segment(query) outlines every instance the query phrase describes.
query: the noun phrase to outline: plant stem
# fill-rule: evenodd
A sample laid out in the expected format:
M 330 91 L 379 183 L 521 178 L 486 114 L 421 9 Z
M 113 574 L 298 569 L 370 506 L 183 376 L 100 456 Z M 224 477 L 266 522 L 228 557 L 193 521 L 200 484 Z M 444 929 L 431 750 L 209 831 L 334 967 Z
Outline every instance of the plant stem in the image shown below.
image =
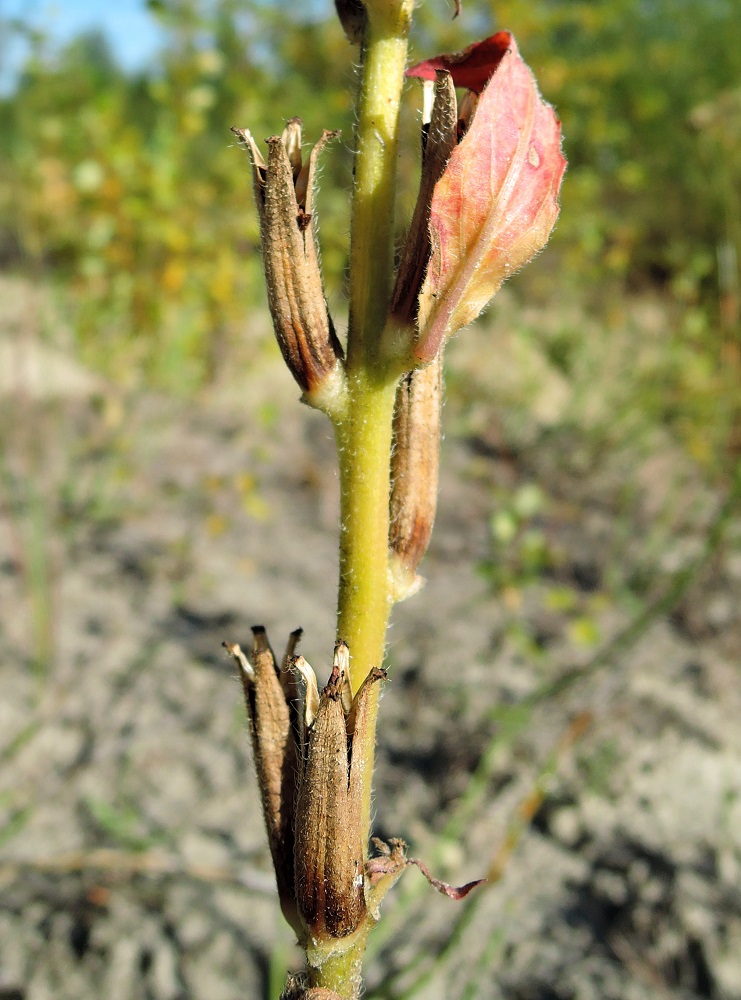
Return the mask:
M 390 468 L 392 421 L 396 387 L 395 381 L 376 384 L 356 375 L 350 382 L 346 420 L 337 426 L 341 504 L 340 565 L 337 635 L 347 643 L 351 656 L 350 676 L 353 693 L 357 691 L 368 672 L 383 662 L 389 610 L 388 551 Z
M 393 269 L 394 229 L 394 212 L 399 113 L 412 9 L 411 0 L 367 3 L 368 21 L 363 52 L 357 123 L 351 233 L 350 271 L 350 300 L 347 363 L 348 372 L 353 373 L 366 368 L 378 370 L 380 335 L 386 321 Z
M 339 463 L 341 502 L 340 570 L 338 605 L 338 636 L 348 644 L 351 656 L 351 685 L 355 692 L 371 668 L 382 664 L 389 610 L 388 567 L 388 534 L 392 424 L 396 378 L 387 371 L 387 363 L 379 351 L 381 334 L 386 322 L 393 270 L 393 230 L 399 114 L 413 0 L 371 0 L 366 5 L 367 19 L 362 54 L 352 212 L 350 279 L 350 309 L 346 367 L 348 379 L 347 405 L 335 421 Z
M 352 218 L 350 275 L 350 310 L 346 367 L 348 384 L 345 404 L 334 420 L 338 452 L 341 501 L 341 527 L 337 635 L 348 644 L 351 657 L 350 682 L 355 693 L 373 666 L 382 666 L 390 606 L 388 564 L 389 503 L 393 413 L 398 375 L 392 374 L 379 346 L 386 319 L 392 281 L 398 121 L 413 0 L 368 0 L 358 110 Z M 362 962 L 369 924 L 362 933 L 339 950 L 313 954 L 307 949 L 310 984 L 330 989 L 348 1000 L 359 997 Z M 372 718 L 362 747 L 352 748 L 364 758 L 362 820 L 366 845 L 369 835 L 378 684 L 373 686 Z
M 392 422 L 396 387 L 394 379 L 378 384 L 356 377 L 350 383 L 348 414 L 346 421 L 337 427 L 341 497 L 340 571 L 338 607 L 338 636 L 346 642 L 351 653 L 350 678 L 352 689 L 356 692 L 371 669 L 383 663 L 390 606 L 388 560 L 389 504 Z M 368 728 L 364 747 L 358 749 L 365 762 L 362 807 L 362 827 L 366 832 L 365 843 L 370 833 L 371 796 L 375 742 L 375 721 L 379 687 L 373 686 L 372 724 Z
M 334 992 L 346 1000 L 359 1000 L 362 983 L 362 962 L 367 941 L 368 932 L 366 930 L 355 938 L 349 947 L 322 958 L 320 965 L 313 966 L 309 960 L 309 986 L 320 987 Z
M 350 680 L 354 693 L 371 668 L 383 664 L 389 612 L 388 543 L 392 427 L 396 382 L 380 352 L 381 334 L 386 323 L 393 271 L 394 215 L 399 116 L 413 0 L 371 0 L 366 6 L 368 20 L 365 33 L 358 110 L 351 235 L 350 308 L 347 355 L 348 405 L 336 426 L 341 494 L 341 528 L 337 635 L 347 643 L 351 654 Z M 366 761 L 363 806 L 363 827 L 370 833 L 370 807 L 375 735 L 375 708 L 364 752 Z

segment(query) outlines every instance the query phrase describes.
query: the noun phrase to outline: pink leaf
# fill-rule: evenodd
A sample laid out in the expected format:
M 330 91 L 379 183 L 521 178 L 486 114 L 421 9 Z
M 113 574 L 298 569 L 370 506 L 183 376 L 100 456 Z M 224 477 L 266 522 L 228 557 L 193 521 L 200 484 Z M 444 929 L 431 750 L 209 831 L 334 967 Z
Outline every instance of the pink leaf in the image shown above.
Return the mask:
M 455 86 L 468 89 L 476 93 L 480 94 L 510 47 L 515 45 L 512 35 L 506 31 L 501 31 L 482 41 L 475 43 L 458 53 L 440 55 L 414 65 L 406 71 L 406 76 L 435 81 L 437 70 L 447 70 L 451 74 Z
M 421 361 L 428 362 L 438 353 L 444 338 L 474 320 L 504 282 L 545 246 L 559 213 L 558 196 L 566 162 L 561 152 L 561 126 L 551 106 L 542 100 L 533 75 L 520 56 L 513 38 L 490 81 L 484 88 L 469 129 L 453 153 L 433 193 L 429 228 L 432 251 L 419 302 L 419 334 L 414 355 Z

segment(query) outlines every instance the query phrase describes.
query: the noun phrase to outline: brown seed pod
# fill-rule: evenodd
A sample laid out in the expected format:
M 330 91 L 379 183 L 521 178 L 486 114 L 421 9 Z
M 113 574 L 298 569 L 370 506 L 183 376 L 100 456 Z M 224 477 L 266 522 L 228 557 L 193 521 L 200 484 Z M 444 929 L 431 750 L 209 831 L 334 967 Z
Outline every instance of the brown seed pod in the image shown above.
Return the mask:
M 254 756 L 265 822 L 282 910 L 288 922 L 300 934 L 301 925 L 296 912 L 294 889 L 293 856 L 294 852 L 293 809 L 295 798 L 295 778 L 298 764 L 289 711 L 275 658 L 263 626 L 254 626 L 253 631 L 252 664 L 248 661 L 238 644 L 223 643 L 239 666 L 250 723 Z
M 307 165 L 301 162 L 301 121 L 296 117 L 289 122 L 282 136 L 273 136 L 267 139 L 268 153 L 266 162 L 249 131 L 245 129 L 232 129 L 248 152 L 253 165 L 253 181 L 260 222 L 262 253 L 270 309 L 275 333 L 287 366 L 307 396 L 323 391 L 331 392 L 341 377 L 342 348 L 335 332 L 324 295 L 313 223 L 313 188 L 318 155 L 328 141 L 339 133 L 325 131 L 311 153 Z
M 389 531 L 390 573 L 394 589 L 393 596 L 397 601 L 413 595 L 425 580 L 415 572 L 428 547 L 433 527 L 437 504 L 442 398 L 442 353 L 427 366 L 411 371 L 401 381 L 397 389 L 394 419 L 394 450 L 392 460 L 392 488 L 390 500 L 390 527 Z

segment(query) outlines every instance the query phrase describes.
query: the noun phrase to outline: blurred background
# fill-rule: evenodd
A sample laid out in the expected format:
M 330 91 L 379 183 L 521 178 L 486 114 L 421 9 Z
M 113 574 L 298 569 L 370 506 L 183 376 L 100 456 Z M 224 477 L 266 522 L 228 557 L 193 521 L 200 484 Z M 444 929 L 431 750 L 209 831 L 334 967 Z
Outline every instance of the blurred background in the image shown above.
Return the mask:
M 317 213 L 326 291 L 339 330 L 344 328 L 356 59 L 327 0 L 294 4 L 255 0 L 131 0 L 104 8 L 78 0 L 0 2 L 0 712 L 0 1000 L 276 997 L 293 948 L 277 917 L 237 690 L 219 647 L 264 620 L 278 646 L 297 623 L 307 628 L 305 655 L 322 672 L 333 638 L 337 500 L 330 430 L 321 416 L 296 406 L 297 389 L 281 366 L 267 316 L 250 173 L 228 127 L 248 127 L 259 141 L 299 114 L 309 144 L 327 127 L 343 133 L 323 154 Z M 400 890 L 369 967 L 369 996 L 400 997 L 741 997 L 741 747 L 737 733 L 741 611 L 741 12 L 738 0 L 465 0 L 460 19 L 444 0 L 427 0 L 415 10 L 412 62 L 508 28 L 563 123 L 567 171 L 560 220 L 547 250 L 503 289 L 486 315 L 450 345 L 440 514 L 421 595 L 397 610 L 389 657 L 393 684 L 383 706 L 376 822 L 379 834 L 405 836 L 438 871 L 460 881 L 488 870 L 494 887 L 461 907 Z M 418 184 L 419 92 L 412 82 L 405 93 L 398 218 L 401 239 Z

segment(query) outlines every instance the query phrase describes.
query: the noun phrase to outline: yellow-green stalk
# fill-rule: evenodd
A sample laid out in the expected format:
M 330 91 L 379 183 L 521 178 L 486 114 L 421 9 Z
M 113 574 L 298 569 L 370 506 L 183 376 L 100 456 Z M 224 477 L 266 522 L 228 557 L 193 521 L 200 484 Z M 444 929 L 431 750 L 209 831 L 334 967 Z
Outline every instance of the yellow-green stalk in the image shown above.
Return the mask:
M 392 429 L 397 373 L 390 372 L 379 350 L 387 315 L 393 277 L 394 215 L 399 115 L 412 7 L 410 0 L 366 3 L 367 17 L 362 47 L 351 230 L 350 307 L 347 353 L 347 400 L 341 416 L 335 420 L 341 495 L 340 569 L 337 634 L 351 649 L 350 680 L 355 693 L 371 669 L 382 665 L 390 606 L 388 558 L 389 507 Z M 360 970 L 367 934 L 361 934 L 344 951 L 309 969 L 309 985 L 330 989 L 351 1000 L 360 988 Z M 365 755 L 362 826 L 369 833 L 378 685 L 373 687 L 372 723 L 363 735 Z

